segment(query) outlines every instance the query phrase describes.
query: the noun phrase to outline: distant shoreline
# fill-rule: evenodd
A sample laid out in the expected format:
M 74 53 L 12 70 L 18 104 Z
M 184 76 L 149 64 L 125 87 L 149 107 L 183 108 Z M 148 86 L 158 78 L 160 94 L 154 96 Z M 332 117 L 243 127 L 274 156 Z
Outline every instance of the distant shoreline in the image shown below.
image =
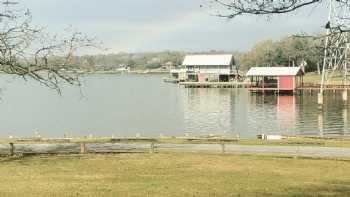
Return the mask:
M 167 70 L 161 71 L 163 70 L 138 70 L 126 72 L 127 71 L 86 71 L 80 70 L 78 71 L 67 71 L 67 73 L 75 73 L 83 75 L 86 74 L 169 74 L 169 71 Z M 0 74 L 7 75 L 11 75 L 4 72 L 0 71 Z
M 167 74 L 170 72 L 168 71 L 163 71 L 153 70 L 155 71 L 151 70 L 150 71 L 144 70 L 138 70 L 136 71 L 132 71 L 128 72 L 122 71 L 102 71 L 86 72 L 81 73 L 84 74 Z

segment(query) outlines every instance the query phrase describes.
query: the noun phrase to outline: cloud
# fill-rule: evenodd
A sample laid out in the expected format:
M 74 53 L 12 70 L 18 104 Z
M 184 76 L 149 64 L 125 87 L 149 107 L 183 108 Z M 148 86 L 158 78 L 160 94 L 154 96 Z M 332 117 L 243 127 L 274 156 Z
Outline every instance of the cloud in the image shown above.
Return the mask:
M 110 52 L 117 52 L 121 51 L 130 52 L 171 50 L 200 51 L 213 49 L 220 50 L 246 50 L 260 40 L 268 38 L 278 39 L 285 36 L 302 32 L 316 33 L 320 31 L 321 27 L 326 19 L 323 15 L 325 9 L 321 6 L 315 9 L 309 8 L 301 10 L 296 13 L 270 18 L 272 19 L 245 16 L 230 20 L 211 16 L 212 10 L 201 9 L 200 5 L 205 4 L 208 0 L 178 0 L 174 1 L 154 0 L 106 0 L 102 1 L 94 0 L 22 0 L 25 6 L 31 9 L 34 15 L 34 21 L 38 24 L 48 26 L 50 31 L 56 31 L 64 26 L 73 25 L 91 35 L 95 35 L 106 44 L 106 48 L 111 48 Z

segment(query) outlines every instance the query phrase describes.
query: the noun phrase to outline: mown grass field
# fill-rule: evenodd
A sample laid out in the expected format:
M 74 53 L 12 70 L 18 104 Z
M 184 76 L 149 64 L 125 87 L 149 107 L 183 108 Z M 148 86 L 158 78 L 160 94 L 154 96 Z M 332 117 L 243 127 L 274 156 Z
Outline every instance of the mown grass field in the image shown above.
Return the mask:
M 17 160 L 10 160 L 6 158 L 0 159 L 0 196 L 122 196 L 182 196 L 282 196 L 347 196 L 350 192 L 350 161 L 344 160 L 310 159 L 298 159 L 281 157 L 245 155 L 223 155 L 180 153 L 164 153 L 162 154 L 135 154 L 101 155 L 44 156 L 30 157 Z
M 334 72 L 333 75 L 330 73 L 329 72 L 329 77 L 327 81 L 327 84 L 334 85 L 342 85 L 343 83 L 343 74 L 339 72 Z M 319 75 L 316 73 L 307 73 L 304 77 L 304 83 L 320 84 L 321 80 L 321 75 Z M 350 78 L 347 79 L 350 80 Z

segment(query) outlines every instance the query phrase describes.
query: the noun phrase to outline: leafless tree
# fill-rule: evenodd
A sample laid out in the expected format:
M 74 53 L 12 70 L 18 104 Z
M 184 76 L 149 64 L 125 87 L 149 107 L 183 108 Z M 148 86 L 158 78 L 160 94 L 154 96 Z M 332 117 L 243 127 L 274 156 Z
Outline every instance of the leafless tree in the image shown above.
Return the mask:
M 241 15 L 247 14 L 260 15 L 266 15 L 275 14 L 288 13 L 309 5 L 321 2 L 323 0 L 214 0 L 210 3 L 217 4 L 224 8 L 228 9 L 228 14 L 220 14 L 219 16 L 231 18 Z
M 51 35 L 45 32 L 45 28 L 37 27 L 32 24 L 32 16 L 30 11 L 19 7 L 18 2 L 11 2 L 7 1 L 0 1 L 3 9 L 0 14 L 0 72 L 22 77 L 24 79 L 33 79 L 48 87 L 56 90 L 60 93 L 60 87 L 62 83 L 67 83 L 73 85 L 80 85 L 77 69 L 74 64 L 76 53 L 80 48 L 97 46 L 95 40 L 90 38 L 81 32 L 76 31 L 72 28 L 68 28 L 61 34 Z
M 219 9 L 217 16 L 228 18 L 234 18 L 238 16 L 245 15 L 271 16 L 294 12 L 308 6 L 314 5 L 314 6 L 322 4 L 328 6 L 329 12 L 324 14 L 330 15 L 325 23 L 324 27 L 326 30 L 326 34 L 315 36 L 315 39 L 320 39 L 324 44 L 322 49 L 324 58 L 323 66 L 324 74 L 327 69 L 345 69 L 346 76 L 347 74 L 346 68 L 349 60 L 348 59 L 349 54 L 348 50 L 350 42 L 349 36 L 350 34 L 350 0 L 210 0 L 211 5 Z
M 237 16 L 249 14 L 247 15 L 264 15 L 279 14 L 292 12 L 300 8 L 308 6 L 314 4 L 323 2 L 320 0 L 213 0 L 209 2 L 213 5 L 217 5 L 227 10 L 226 14 L 218 14 L 218 16 L 230 18 L 233 18 Z
M 211 0 L 210 2 L 211 6 L 215 6 L 219 10 L 217 16 L 221 17 L 230 18 L 234 18 L 238 16 L 247 15 L 261 15 L 270 16 L 280 14 L 292 13 L 302 8 L 314 5 L 314 6 L 318 6 L 321 4 L 326 2 L 326 0 Z M 325 27 L 336 31 L 336 30 L 341 32 L 350 31 L 348 27 L 343 24 L 335 25 L 328 21 L 325 25 Z M 337 9 L 341 9 L 342 13 L 345 9 L 349 10 L 350 6 L 350 0 L 334 0 L 337 4 Z M 350 18 L 338 18 L 341 20 L 350 22 Z

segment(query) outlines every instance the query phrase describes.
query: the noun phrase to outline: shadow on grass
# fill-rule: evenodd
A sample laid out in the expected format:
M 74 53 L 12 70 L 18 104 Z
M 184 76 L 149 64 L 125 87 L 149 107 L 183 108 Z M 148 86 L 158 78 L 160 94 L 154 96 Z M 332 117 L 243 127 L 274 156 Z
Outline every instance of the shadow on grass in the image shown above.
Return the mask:
M 299 187 L 288 187 L 284 196 L 303 197 L 328 197 L 333 196 L 331 197 L 337 196 L 341 197 L 350 196 L 350 180 L 346 181 L 335 180 L 333 181 L 322 182 L 314 183 L 306 183 L 303 185 Z M 269 194 L 265 193 L 264 196 L 274 196 L 273 194 Z

